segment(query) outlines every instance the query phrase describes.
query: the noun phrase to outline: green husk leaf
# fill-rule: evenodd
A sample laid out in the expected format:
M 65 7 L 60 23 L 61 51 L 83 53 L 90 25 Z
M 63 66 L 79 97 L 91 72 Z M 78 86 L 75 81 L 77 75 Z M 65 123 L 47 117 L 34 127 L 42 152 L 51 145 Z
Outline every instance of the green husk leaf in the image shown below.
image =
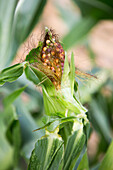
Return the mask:
M 17 64 L 2 70 L 0 73 L 0 85 L 2 85 L 6 82 L 12 82 L 16 80 L 22 75 L 23 71 L 23 63 L 19 63 L 21 64 Z
M 75 76 L 75 67 L 74 58 L 74 54 L 72 52 L 71 56 L 70 69 L 70 76 L 69 74 L 70 78 L 71 89 L 71 93 L 73 97 L 74 90 L 74 86 Z
M 63 117 L 65 116 L 66 109 L 70 110 L 70 111 L 75 113 L 76 114 L 80 113 L 84 113 L 87 111 L 81 104 L 77 99 L 75 100 L 72 95 L 71 92 L 74 85 L 74 79 L 75 79 L 74 75 L 75 69 L 74 64 L 72 65 L 71 63 L 71 72 L 69 67 L 67 55 L 65 57 L 64 72 L 62 77 L 61 86 L 61 90 L 56 91 L 55 87 L 49 78 L 42 72 L 38 69 L 32 66 L 30 66 L 30 67 L 36 75 L 39 78 L 40 82 L 39 84 L 42 86 L 44 101 L 45 108 L 45 112 L 47 115 L 51 115 Z M 74 57 L 72 54 L 72 62 L 74 62 Z M 68 116 L 70 116 L 69 114 Z
M 43 126 L 33 131 L 41 130 L 39 129 L 49 128 L 49 131 L 55 131 L 56 128 L 60 125 L 64 123 L 71 122 L 72 122 L 76 119 L 78 119 L 77 115 L 76 117 L 72 116 L 71 117 L 57 118 L 55 118 L 47 123 Z M 55 126 L 54 127 L 54 125 L 55 125 Z M 61 127 L 62 127 L 62 126 L 61 125 Z
M 81 113 L 85 113 L 87 110 L 87 109 L 83 107 L 81 103 L 80 103 L 75 96 L 75 99 L 71 93 L 73 84 L 75 80 L 74 71 L 75 73 L 75 67 L 73 67 L 74 65 L 72 67 L 72 63 L 71 66 L 71 70 L 70 72 L 68 61 L 67 55 L 65 55 L 64 71 L 62 78 L 61 85 L 61 92 L 64 99 L 63 100 L 66 106 L 67 106 L 66 108 L 70 110 L 75 112 L 75 114 Z M 74 63 L 73 59 L 74 60 L 73 56 L 72 54 L 72 59 L 71 59 Z
M 28 61 L 30 64 L 33 63 L 37 62 L 37 58 L 40 57 L 40 52 L 43 45 L 41 41 L 40 41 L 37 47 L 37 48 L 32 49 L 26 57 L 26 60 L 24 61 Z
M 75 165 L 78 158 L 82 150 L 85 143 L 85 136 L 82 130 L 83 129 L 79 129 L 79 130 L 74 132 L 71 136 L 69 136 L 66 147 L 64 157 L 64 164 L 63 169 L 66 170 L 71 168 L 72 169 Z
M 32 81 L 33 83 L 37 85 L 40 81 L 39 80 L 37 76 L 36 75 L 29 66 L 26 66 L 25 70 L 25 74 L 28 80 Z
M 35 146 L 35 148 L 32 153 L 30 160 L 29 167 L 28 165 L 28 170 L 37 170 L 48 169 L 53 170 L 51 169 L 58 170 L 59 167 L 62 159 L 63 153 L 63 142 L 62 140 L 58 138 L 59 137 L 54 135 L 56 134 L 52 134 L 52 135 L 46 138 L 45 138 L 38 140 Z

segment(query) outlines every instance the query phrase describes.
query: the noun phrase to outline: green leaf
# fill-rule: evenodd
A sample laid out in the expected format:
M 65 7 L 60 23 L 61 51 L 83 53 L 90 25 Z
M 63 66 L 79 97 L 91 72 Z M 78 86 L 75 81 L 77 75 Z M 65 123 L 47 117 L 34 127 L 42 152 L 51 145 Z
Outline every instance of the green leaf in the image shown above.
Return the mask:
M 22 75 L 23 71 L 23 63 L 19 64 L 17 64 L 2 70 L 0 73 L 0 85 L 2 85 L 6 82 L 12 82 L 16 80 Z
M 23 92 L 26 87 L 26 86 L 23 87 L 15 91 L 9 95 L 4 98 L 3 102 L 5 107 L 7 107 L 14 102 L 15 99 Z
M 87 151 L 86 151 L 82 158 L 82 159 L 77 169 L 78 170 L 89 170 L 89 165 L 88 160 Z
M 56 1 L 55 4 L 59 12 L 60 16 L 66 24 L 68 28 L 71 28 L 79 18 L 79 14 L 77 13 L 73 10 L 71 9 L 73 8 L 68 8 L 68 5 L 65 9 L 64 6 L 60 6 L 62 5 L 58 3 L 60 2 Z
M 72 28 L 67 35 L 63 38 L 63 43 L 66 45 L 64 46 L 66 50 L 79 43 L 89 32 L 97 22 L 98 21 L 90 17 L 85 17 L 87 18 L 81 18 L 81 20 L 72 27 Z
M 9 56 L 9 51 L 11 42 L 12 32 L 12 28 L 14 16 L 15 11 L 17 3 L 18 3 L 18 0 L 8 0 L 10 1 L 4 0 L 5 1 L 0 0 L 0 12 L 1 10 L 0 15 L 0 61 L 1 59 L 0 64 L 0 69 L 4 68 L 4 67 L 7 62 L 7 60 L 11 60 L 7 57 Z
M 27 0 L 22 0 L 21 2 L 17 0 L 9 0 L 7 3 L 7 0 L 1 1 L 3 0 L 0 0 L 0 9 L 1 13 L 0 18 L 0 23 L 1 27 L 0 32 L 0 46 L 1 52 L 0 50 L 1 61 L 0 65 L 2 69 L 4 66 L 8 66 L 14 58 L 16 54 L 17 50 L 21 43 L 25 40 L 39 20 L 40 16 L 41 15 L 43 10 L 46 3 L 46 0 L 36 0 L 38 1 L 32 0 L 33 1 Z
M 45 131 L 43 130 L 38 131 L 35 133 L 33 133 L 33 129 L 34 130 L 39 127 L 41 126 L 37 123 L 36 124 L 35 118 L 34 120 L 30 113 L 24 105 L 22 100 L 19 98 L 17 98 L 17 100 L 15 102 L 16 109 L 18 117 L 20 124 L 21 129 L 22 141 L 23 145 L 25 145 L 30 142 L 33 141 L 31 142 L 36 142 L 37 139 L 42 137 L 43 135 L 44 137 Z M 31 151 L 32 150 L 28 151 L 31 152 Z
M 97 128 L 99 133 L 102 134 L 106 141 L 109 143 L 112 137 L 111 133 L 111 129 L 109 123 L 109 121 L 106 115 L 106 114 L 102 108 L 104 106 L 100 107 L 102 106 L 100 105 L 98 100 L 94 100 L 94 98 L 90 104 L 91 110 L 91 114 L 90 116 L 92 117 L 91 121 L 94 121 L 96 124 L 96 128 Z
M 13 50 L 11 52 L 10 57 L 13 59 L 17 50 L 21 43 L 25 40 L 32 30 L 39 20 L 41 14 L 43 10 L 46 3 L 46 0 L 31 0 L 33 1 L 29 0 L 21 0 L 23 1 L 19 1 L 15 12 L 13 27 L 13 37 L 14 37 L 12 45 Z
M 19 119 L 18 121 L 18 116 L 17 116 L 15 108 L 11 105 L 10 105 L 6 108 L 5 109 L 4 114 L 4 118 L 3 120 L 5 123 L 6 126 L 7 124 L 6 129 L 6 135 L 8 140 L 11 144 L 12 145 L 13 145 L 14 152 L 13 153 L 13 157 L 14 163 L 13 163 L 15 167 L 17 166 L 19 159 L 20 150 L 21 142 L 20 128 Z
M 4 170 L 9 168 L 13 163 L 13 148 L 8 142 L 5 135 L 1 133 L 0 136 L 0 168 L 3 170 L 4 168 Z
M 4 119 L 5 112 L 3 111 L 2 113 L 0 110 L 0 168 L 3 169 L 8 169 L 13 163 L 13 148 L 9 143 L 7 139 L 5 134 L 7 126 L 6 128 L 6 126 Z
M 12 105 L 7 106 L 9 107 L 5 107 L 3 114 L 3 119 L 2 117 L 4 124 L 5 122 L 5 128 L 6 126 L 5 131 L 5 132 L 9 129 L 14 120 L 16 120 L 17 122 L 18 118 L 18 117 L 16 113 L 15 107 Z
M 113 18 L 113 3 L 112 1 L 100 0 L 90 0 L 92 1 L 88 0 L 74 0 L 75 3 L 79 6 L 83 16 L 89 16 L 93 18 L 100 19 L 109 19 Z
M 9 107 L 5 108 L 5 109 L 1 115 L 1 117 L 0 118 L 3 123 L 2 124 L 4 126 L 4 130 L 3 131 L 1 127 L 1 129 L 2 133 L 0 142 L 1 141 L 4 141 L 4 145 L 8 145 L 7 146 L 2 146 L 3 149 L 5 147 L 6 151 L 4 149 L 4 153 L 2 161 L 4 162 L 6 161 L 6 165 L 8 160 L 4 160 L 5 159 L 4 156 L 7 158 L 9 158 L 5 155 L 8 155 L 9 150 L 10 148 L 11 153 L 10 158 L 11 156 L 10 160 L 10 164 L 9 165 L 13 164 L 14 166 L 18 166 L 17 165 L 19 158 L 20 147 L 21 141 L 20 132 L 20 128 L 18 118 L 16 114 L 15 109 L 11 104 Z M 1 148 L 1 143 L 0 146 Z M 7 136 L 7 140 L 6 138 Z M 1 158 L 0 160 L 1 162 Z M 1 124 L 1 121 L 0 123 Z
M 29 66 L 26 66 L 25 70 L 25 74 L 28 80 L 32 81 L 33 83 L 37 85 L 40 81 L 39 80 L 35 73 L 33 72 Z
M 108 170 L 113 170 L 113 141 L 112 141 L 107 151 L 107 153 L 106 153 L 104 158 L 100 165 L 99 170 L 105 170 L 110 169 Z
M 64 164 L 63 169 L 66 170 L 70 169 L 70 168 L 72 169 L 74 167 L 79 156 L 81 151 L 82 150 L 85 143 L 85 135 L 83 133 L 82 129 L 79 130 L 74 132 L 73 135 L 69 136 L 66 147 L 64 157 Z
M 52 134 L 52 135 L 46 138 L 45 138 L 38 140 L 35 146 L 35 149 L 33 151 L 31 156 L 29 165 L 28 170 L 40 170 L 44 169 L 43 170 L 47 169 L 54 170 L 52 169 L 57 170 L 58 170 L 59 166 L 60 166 L 63 154 L 63 141 L 57 137 L 54 135 L 56 134 Z
M 13 121 L 6 133 L 8 139 L 9 138 L 10 139 L 12 146 L 13 144 L 14 150 L 13 157 L 14 163 L 13 163 L 15 167 L 17 166 L 19 159 L 20 154 L 21 140 L 21 139 L 20 124 L 18 120 L 13 120 Z

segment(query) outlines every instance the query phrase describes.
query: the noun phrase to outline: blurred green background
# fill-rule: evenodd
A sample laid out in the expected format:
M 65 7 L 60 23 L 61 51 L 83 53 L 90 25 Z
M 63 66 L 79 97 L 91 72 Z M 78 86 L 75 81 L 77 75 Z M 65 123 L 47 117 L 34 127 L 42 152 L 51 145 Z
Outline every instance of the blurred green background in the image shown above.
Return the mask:
M 103 159 L 107 151 L 113 136 L 113 46 L 112 48 L 113 40 L 113 2 L 105 0 L 72 0 L 74 1 L 66 0 L 41 0 L 13 0 L 5 1 L 0 0 L 0 70 L 8 66 L 18 63 L 23 62 L 26 56 L 32 48 L 34 48 L 38 45 L 38 41 L 42 40 L 45 26 L 54 30 L 59 35 L 59 39 L 63 42 L 64 48 L 67 51 L 69 59 L 72 51 L 74 52 L 75 58 L 75 66 L 84 71 L 95 75 L 99 78 L 95 80 L 93 79 L 79 82 L 79 87 L 80 99 L 84 105 L 89 109 L 88 116 L 91 123 L 91 130 L 88 145 L 88 156 L 90 169 L 98 169 L 98 166 Z M 43 136 L 44 132 L 42 131 L 34 133 L 32 131 L 43 124 L 39 119 L 44 115 L 43 100 L 40 88 L 36 86 L 26 79 L 23 74 L 18 80 L 12 83 L 7 83 L 2 87 L 0 87 L 0 130 L 1 128 L 0 137 L 0 165 L 1 170 L 18 168 L 19 169 L 27 169 L 27 164 L 32 150 L 37 139 Z M 107 153 L 109 158 L 106 162 L 112 161 L 113 157 Z M 17 89 L 21 88 L 27 84 L 28 85 L 25 89 L 21 89 L 18 93 Z M 106 169 L 107 165 L 105 164 L 104 168 Z M 11 93 L 13 97 L 11 101 Z M 113 164 L 111 168 L 113 168 Z

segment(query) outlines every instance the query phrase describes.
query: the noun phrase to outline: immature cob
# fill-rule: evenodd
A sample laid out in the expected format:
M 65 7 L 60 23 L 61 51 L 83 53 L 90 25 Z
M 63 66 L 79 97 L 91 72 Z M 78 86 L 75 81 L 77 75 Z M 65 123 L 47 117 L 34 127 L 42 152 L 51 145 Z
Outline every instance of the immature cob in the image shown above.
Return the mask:
M 31 50 L 32 51 L 28 54 L 27 59 L 30 58 L 31 62 L 31 64 L 37 68 L 45 74 L 52 82 L 56 88 L 57 89 L 59 89 L 61 84 L 61 80 L 64 67 L 65 53 L 61 44 L 60 43 L 56 34 L 54 34 L 52 30 L 48 30 L 47 28 L 46 33 L 43 42 L 39 42 L 38 48 Z M 30 56 L 34 57 L 34 60 L 31 60 Z

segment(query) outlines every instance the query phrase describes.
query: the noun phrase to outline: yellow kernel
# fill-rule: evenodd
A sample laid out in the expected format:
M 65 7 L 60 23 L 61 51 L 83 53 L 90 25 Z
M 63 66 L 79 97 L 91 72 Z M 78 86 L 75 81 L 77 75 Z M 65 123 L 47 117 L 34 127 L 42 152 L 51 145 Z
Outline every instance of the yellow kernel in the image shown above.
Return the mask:
M 48 56 L 49 57 L 50 57 L 50 53 L 46 55 Z
M 42 58 L 45 58 L 46 56 L 46 54 L 44 54 L 43 53 Z
M 64 55 L 63 54 L 59 54 L 59 57 L 63 59 L 64 57 Z
M 55 55 L 55 52 L 53 51 L 50 53 L 53 55 Z
M 46 40 L 46 44 L 49 44 L 50 42 L 50 40 Z
M 57 46 L 57 43 L 55 41 L 54 45 Z
M 56 69 L 60 72 L 61 71 L 60 68 Z
M 50 69 L 50 66 L 48 66 L 48 69 Z
M 47 47 L 45 47 L 44 46 L 43 51 L 46 51 L 47 49 Z
M 50 61 L 48 59 L 44 59 L 45 64 L 46 63 Z
M 58 52 L 61 50 L 57 47 L 56 50 Z
M 57 64 L 59 61 L 58 59 L 55 60 Z

